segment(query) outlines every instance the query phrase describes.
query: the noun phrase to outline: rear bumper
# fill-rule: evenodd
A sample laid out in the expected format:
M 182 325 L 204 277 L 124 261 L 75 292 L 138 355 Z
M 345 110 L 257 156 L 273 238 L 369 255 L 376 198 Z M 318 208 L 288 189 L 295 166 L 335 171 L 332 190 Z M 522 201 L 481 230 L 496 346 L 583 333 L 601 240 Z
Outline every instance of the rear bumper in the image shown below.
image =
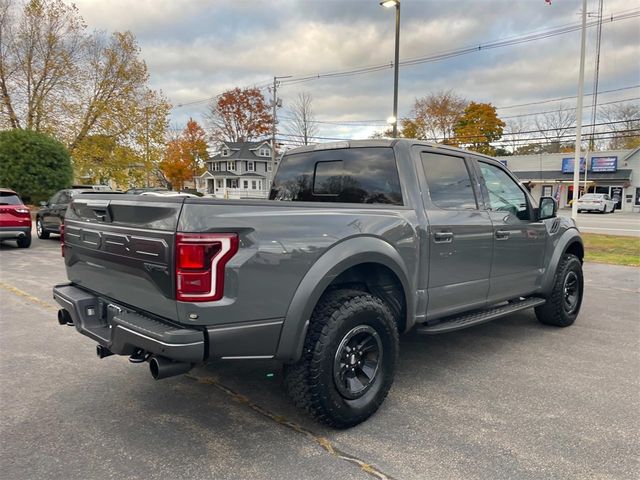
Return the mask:
M 70 284 L 54 286 L 53 297 L 62 308 L 68 312 L 78 332 L 94 340 L 115 354 L 122 355 L 131 355 L 140 350 L 180 362 L 197 363 L 204 361 L 206 352 L 204 330 L 183 327 L 148 317 L 126 309 L 94 294 Z
M 578 203 L 578 209 L 586 211 L 601 211 L 605 209 L 607 205 L 601 204 L 586 203 L 582 204 Z
M 0 239 L 7 239 L 23 237 L 30 236 L 31 234 L 31 225 L 27 226 L 0 226 Z

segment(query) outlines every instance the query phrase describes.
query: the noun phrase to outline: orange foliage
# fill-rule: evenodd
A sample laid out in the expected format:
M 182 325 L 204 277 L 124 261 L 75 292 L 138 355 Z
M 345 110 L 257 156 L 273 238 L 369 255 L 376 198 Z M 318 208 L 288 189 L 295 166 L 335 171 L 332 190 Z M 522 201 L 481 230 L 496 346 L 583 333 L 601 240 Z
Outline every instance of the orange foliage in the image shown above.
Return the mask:
M 273 119 L 268 106 L 260 90 L 256 88 L 241 89 L 235 88 L 224 93 L 210 107 L 208 118 L 211 124 L 213 136 L 220 141 L 243 142 L 258 139 L 270 133 Z
M 207 146 L 205 132 L 195 120 L 189 119 L 185 128 L 178 138 L 169 142 L 167 146 L 163 160 L 159 166 L 170 183 L 175 190 L 183 190 L 185 182 L 202 173 L 203 169 L 203 163 L 207 156 Z

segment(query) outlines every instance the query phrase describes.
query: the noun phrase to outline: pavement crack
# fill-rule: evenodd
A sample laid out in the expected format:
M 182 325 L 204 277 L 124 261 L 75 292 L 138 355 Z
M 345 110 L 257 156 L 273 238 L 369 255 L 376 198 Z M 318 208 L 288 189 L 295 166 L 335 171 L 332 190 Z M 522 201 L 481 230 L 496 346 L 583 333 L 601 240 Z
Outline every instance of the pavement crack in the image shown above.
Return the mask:
M 382 480 L 395 480 L 391 476 L 381 471 L 372 465 L 354 456 L 335 447 L 330 440 L 325 437 L 321 436 L 302 426 L 270 411 L 252 401 L 247 397 L 237 392 L 223 384 L 213 377 L 204 377 L 191 374 L 186 374 L 187 377 L 199 383 L 213 386 L 238 402 L 264 417 L 307 437 L 331 455 L 339 459 L 356 465 L 363 471 L 375 478 Z

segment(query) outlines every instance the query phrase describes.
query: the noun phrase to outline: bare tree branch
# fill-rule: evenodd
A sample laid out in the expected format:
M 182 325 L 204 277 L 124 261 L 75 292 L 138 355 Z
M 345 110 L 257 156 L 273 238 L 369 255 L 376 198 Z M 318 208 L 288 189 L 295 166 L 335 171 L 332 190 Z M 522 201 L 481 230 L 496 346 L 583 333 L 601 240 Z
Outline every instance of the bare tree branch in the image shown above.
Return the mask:
M 291 110 L 292 118 L 290 122 L 288 131 L 292 136 L 292 143 L 299 145 L 308 145 L 312 142 L 312 138 L 316 136 L 318 132 L 318 128 L 312 106 L 312 95 L 307 92 L 301 92 L 292 104 Z

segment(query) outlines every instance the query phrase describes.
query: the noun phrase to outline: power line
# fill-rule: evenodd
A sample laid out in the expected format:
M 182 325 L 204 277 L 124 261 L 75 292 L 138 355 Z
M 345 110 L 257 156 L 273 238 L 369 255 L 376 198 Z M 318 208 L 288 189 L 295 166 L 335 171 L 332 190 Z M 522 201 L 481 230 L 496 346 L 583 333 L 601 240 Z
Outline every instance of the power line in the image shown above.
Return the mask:
M 569 133 L 569 130 L 573 130 L 577 127 L 575 125 L 570 127 L 564 127 L 560 129 L 542 129 L 523 132 L 510 135 L 520 135 L 536 133 L 551 132 L 561 130 L 567 131 L 550 139 L 547 137 L 532 137 L 520 139 L 506 139 L 502 138 L 490 143 L 509 143 L 533 140 L 545 140 L 556 141 L 568 138 L 568 139 L 575 138 L 575 134 Z M 605 135 L 609 134 L 613 135 L 618 133 L 635 132 L 640 131 L 640 127 L 628 129 L 603 131 L 594 133 L 597 135 Z M 605 122 L 594 124 L 597 126 L 602 126 L 629 122 L 640 121 L 640 118 L 610 122 Z M 341 137 L 313 136 L 308 138 L 319 140 L 349 140 L 349 138 Z M 280 137 L 304 138 L 301 135 L 288 133 L 278 133 Z M 480 136 L 465 136 L 461 137 L 455 137 L 459 140 L 468 140 L 477 138 Z M 588 128 L 595 125 L 585 124 L 581 128 Z M 441 138 L 434 141 L 452 140 L 448 139 Z M 425 140 L 432 142 L 433 140 Z
M 522 107 L 541 104 L 557 102 L 558 101 L 568 100 L 577 98 L 577 95 L 562 97 L 540 101 L 526 103 L 506 106 L 496 107 L 498 109 L 506 109 Z M 616 92 L 621 91 L 632 89 L 640 87 L 640 84 L 610 90 L 598 91 L 599 94 Z M 591 96 L 594 94 L 585 94 L 584 97 Z
M 537 33 L 530 33 L 504 40 L 499 40 L 442 52 L 426 56 L 403 60 L 398 63 L 402 66 L 409 66 L 438 61 L 471 53 L 530 42 L 565 34 L 580 30 L 582 24 L 570 24 Z M 388 63 L 366 66 L 340 71 L 321 73 L 299 77 L 292 76 L 293 78 L 282 83 L 289 85 L 297 84 L 324 78 L 337 78 L 371 73 L 394 67 L 392 62 Z M 610 23 L 640 16 L 640 10 L 632 10 L 631 12 L 612 15 L 606 23 Z M 587 22 L 587 27 L 597 26 L 598 21 Z
M 387 126 L 386 120 L 380 119 L 365 119 L 361 120 L 307 120 L 311 123 L 350 127 L 382 127 Z M 502 120 L 521 117 L 534 116 L 575 110 L 575 106 L 566 108 L 514 115 L 500 117 Z M 597 104 L 599 106 L 608 105 L 640 100 L 640 97 L 632 97 L 608 102 L 601 102 Z M 615 92 L 632 88 L 638 88 L 640 85 L 636 86 L 597 92 L 600 94 L 611 92 Z M 292 117 L 282 113 L 281 118 L 291 121 Z M 416 120 L 412 117 L 403 117 L 409 120 Z M 594 106 L 588 106 L 584 109 L 590 109 Z M 506 109 L 511 107 L 502 107 Z M 545 100 L 544 102 L 551 102 Z
M 471 53 L 525 43 L 568 33 L 579 30 L 582 26 L 575 24 L 570 24 L 538 33 L 531 33 L 513 37 L 511 39 L 495 41 L 421 57 L 413 58 L 398 62 L 402 66 L 408 66 L 437 61 Z M 393 68 L 393 62 L 356 68 L 350 70 L 322 73 L 296 78 L 293 74 L 291 80 L 286 80 L 280 83 L 290 85 L 315 80 L 321 78 L 331 78 L 365 74 Z M 625 13 L 612 14 L 607 22 L 610 23 L 640 16 L 640 10 L 631 10 Z M 220 97 L 224 92 L 206 98 L 177 104 L 173 108 L 178 108 L 208 102 Z M 271 79 L 266 82 L 260 82 L 255 88 L 264 89 L 270 85 Z M 587 27 L 597 26 L 598 21 L 588 22 Z M 500 108 L 515 108 L 513 107 L 497 107 Z
M 207 102 L 214 100 L 222 96 L 227 91 L 213 95 L 213 96 L 193 101 L 180 103 L 172 107 L 174 108 L 179 108 L 183 107 Z M 261 82 L 259 84 L 249 85 L 242 89 L 255 88 L 262 90 L 269 87 L 271 80 L 267 83 Z

